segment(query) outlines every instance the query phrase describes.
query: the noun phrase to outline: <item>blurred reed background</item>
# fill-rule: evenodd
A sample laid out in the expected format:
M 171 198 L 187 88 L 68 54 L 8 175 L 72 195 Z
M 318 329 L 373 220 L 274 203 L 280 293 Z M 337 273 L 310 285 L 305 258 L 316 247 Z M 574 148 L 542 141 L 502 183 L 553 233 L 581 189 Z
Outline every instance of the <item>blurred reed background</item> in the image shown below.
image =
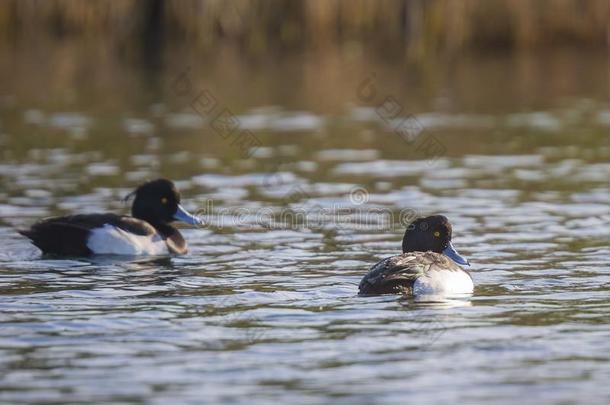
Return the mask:
M 314 48 L 350 44 L 354 42 L 375 45 L 383 44 L 384 49 L 403 49 L 408 57 L 418 59 L 431 54 L 449 54 L 466 50 L 515 49 L 562 45 L 584 46 L 607 49 L 610 43 L 610 2 L 603 0 L 463 0 L 317 0 L 301 1 L 279 0 L 213 0 L 203 1 L 187 0 L 171 2 L 156 0 L 83 1 L 79 0 L 3 0 L 0 9 L 1 45 L 17 46 L 30 39 L 78 37 L 84 40 L 107 42 L 121 49 L 150 51 L 158 47 L 187 43 L 201 51 L 212 50 L 228 42 L 239 45 L 244 51 L 255 55 L 269 51 L 293 48 Z
M 188 111 L 188 102 L 172 92 L 172 84 L 185 69 L 191 69 L 194 89 L 207 88 L 236 114 L 261 106 L 280 106 L 288 110 L 303 110 L 324 114 L 343 114 L 356 102 L 356 90 L 363 79 L 375 73 L 379 94 L 395 96 L 412 113 L 435 111 L 496 114 L 511 111 L 533 111 L 557 108 L 581 100 L 607 101 L 610 33 L 610 2 L 603 0 L 467 0 L 461 1 L 439 0 L 210 0 L 206 1 L 116 0 L 0 0 L 0 106 L 8 117 L 19 117 L 21 109 L 39 109 L 43 111 L 78 111 L 97 114 L 145 113 L 160 106 L 169 111 Z

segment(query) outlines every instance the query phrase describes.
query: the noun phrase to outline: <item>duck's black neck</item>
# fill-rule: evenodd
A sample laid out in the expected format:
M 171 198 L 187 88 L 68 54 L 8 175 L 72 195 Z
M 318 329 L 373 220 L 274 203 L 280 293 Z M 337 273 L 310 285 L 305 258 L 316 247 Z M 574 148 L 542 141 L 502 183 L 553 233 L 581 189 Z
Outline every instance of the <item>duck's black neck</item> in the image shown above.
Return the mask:
M 171 236 L 175 232 L 178 230 L 172 226 L 168 223 L 159 221 L 156 219 L 150 218 L 146 216 L 142 215 L 134 215 L 132 212 L 132 216 L 137 219 L 141 220 L 151 225 L 156 229 L 158 233 L 165 237 Z
M 169 224 L 165 223 L 146 221 L 150 224 L 156 229 L 158 233 L 165 237 L 170 237 L 173 233 L 178 232 L 176 228 L 175 228 Z
M 178 229 L 167 223 L 150 223 L 166 241 L 168 247 L 172 253 L 180 254 L 184 254 L 187 250 L 187 246 L 185 241 Z

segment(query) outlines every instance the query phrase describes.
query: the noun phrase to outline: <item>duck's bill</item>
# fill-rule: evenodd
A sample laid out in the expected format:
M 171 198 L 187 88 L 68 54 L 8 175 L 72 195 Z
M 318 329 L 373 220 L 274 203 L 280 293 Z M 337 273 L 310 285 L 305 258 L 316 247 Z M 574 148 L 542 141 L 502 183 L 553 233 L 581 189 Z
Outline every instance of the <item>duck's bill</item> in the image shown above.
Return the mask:
M 449 245 L 444 249 L 442 253 L 451 259 L 455 262 L 461 265 L 465 265 L 470 266 L 469 262 L 457 252 L 451 243 L 449 241 Z
M 188 224 L 195 225 L 201 225 L 204 223 L 203 220 L 198 217 L 193 215 L 188 212 L 180 205 L 179 204 L 176 212 L 174 216 L 174 219 Z

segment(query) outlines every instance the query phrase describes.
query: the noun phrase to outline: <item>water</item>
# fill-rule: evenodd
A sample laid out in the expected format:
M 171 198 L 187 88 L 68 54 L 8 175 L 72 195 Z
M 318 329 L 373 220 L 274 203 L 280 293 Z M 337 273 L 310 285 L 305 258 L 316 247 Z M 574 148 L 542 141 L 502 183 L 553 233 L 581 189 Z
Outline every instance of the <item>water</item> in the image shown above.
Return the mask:
M 64 48 L 49 47 L 2 58 L 0 201 L 0 401 L 4 403 L 139 402 L 248 403 L 437 403 L 441 402 L 504 403 L 602 403 L 610 400 L 610 310 L 610 163 L 607 57 L 568 54 L 470 59 L 424 69 L 352 54 L 277 63 L 230 63 L 237 55 L 221 55 L 213 63 L 169 57 L 163 71 L 149 72 L 97 54 L 100 50 L 78 50 L 79 58 L 67 63 Z M 41 217 L 72 212 L 129 211 L 122 199 L 139 182 L 162 175 L 176 180 L 187 208 L 205 216 L 208 227 L 183 229 L 191 248 L 188 255 L 170 258 L 47 259 L 14 231 Z M 432 213 L 444 213 L 453 222 L 455 247 L 470 260 L 476 287 L 473 297 L 430 302 L 395 296 L 357 297 L 357 283 L 373 263 L 400 250 L 404 219 Z M 216 112 L 229 107 L 229 116 L 257 137 L 254 146 L 228 137 L 192 99 L 206 89 L 216 102 Z M 429 153 L 417 143 L 429 136 L 442 146 L 441 153 Z M 363 99 L 362 84 L 373 73 L 375 97 Z M 190 65 L 189 86 L 176 88 L 176 79 Z M 392 96 L 403 109 L 385 103 Z

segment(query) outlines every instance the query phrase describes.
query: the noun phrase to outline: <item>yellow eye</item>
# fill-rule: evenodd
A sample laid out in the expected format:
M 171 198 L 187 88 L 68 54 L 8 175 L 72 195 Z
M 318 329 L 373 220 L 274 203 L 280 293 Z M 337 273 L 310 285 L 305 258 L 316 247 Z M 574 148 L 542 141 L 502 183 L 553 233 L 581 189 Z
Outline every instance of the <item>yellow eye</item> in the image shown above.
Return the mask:
M 436 231 L 432 234 L 434 234 L 434 236 L 438 238 L 439 236 L 440 238 L 440 232 L 438 231 Z
M 162 197 L 161 199 L 161 203 L 163 204 L 167 204 L 168 203 L 168 199 L 166 197 Z

